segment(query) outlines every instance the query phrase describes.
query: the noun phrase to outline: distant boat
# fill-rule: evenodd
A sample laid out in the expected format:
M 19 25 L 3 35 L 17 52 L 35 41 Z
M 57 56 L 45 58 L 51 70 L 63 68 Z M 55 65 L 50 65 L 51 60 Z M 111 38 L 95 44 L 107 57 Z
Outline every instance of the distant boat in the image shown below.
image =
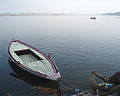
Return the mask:
M 96 17 L 90 17 L 90 19 L 96 19 Z
M 26 71 L 39 77 L 40 77 L 51 80 L 55 81 L 59 81 L 61 78 L 60 74 L 56 65 L 50 56 L 49 54 L 49 56 L 45 55 L 42 51 L 40 51 L 37 49 L 27 44 L 20 41 L 21 40 L 15 40 L 13 38 L 9 45 L 8 50 L 10 56 L 12 61 L 20 68 Z

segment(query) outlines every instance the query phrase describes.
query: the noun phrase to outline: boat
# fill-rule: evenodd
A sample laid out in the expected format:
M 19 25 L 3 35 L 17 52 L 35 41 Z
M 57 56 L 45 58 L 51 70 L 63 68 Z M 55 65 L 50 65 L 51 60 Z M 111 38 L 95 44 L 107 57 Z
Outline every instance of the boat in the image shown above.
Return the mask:
M 20 41 L 21 40 L 16 40 L 13 38 L 9 44 L 8 48 L 8 52 L 10 56 L 11 61 L 15 63 L 13 64 L 16 64 L 16 66 L 25 71 L 42 78 L 54 81 L 59 81 L 61 78 L 60 72 L 59 72 L 57 67 L 55 63 L 49 54 L 48 56 L 41 51 L 36 48 L 32 47 L 32 46 Z
M 90 17 L 90 19 L 96 19 L 96 17 Z

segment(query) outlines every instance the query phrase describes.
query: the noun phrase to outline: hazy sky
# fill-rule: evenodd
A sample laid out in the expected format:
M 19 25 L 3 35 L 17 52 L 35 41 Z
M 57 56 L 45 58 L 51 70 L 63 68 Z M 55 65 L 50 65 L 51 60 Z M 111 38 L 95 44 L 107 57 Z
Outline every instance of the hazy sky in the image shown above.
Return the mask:
M 51 13 L 96 13 L 113 12 L 120 11 L 120 0 L 0 0 L 0 12 L 34 12 Z

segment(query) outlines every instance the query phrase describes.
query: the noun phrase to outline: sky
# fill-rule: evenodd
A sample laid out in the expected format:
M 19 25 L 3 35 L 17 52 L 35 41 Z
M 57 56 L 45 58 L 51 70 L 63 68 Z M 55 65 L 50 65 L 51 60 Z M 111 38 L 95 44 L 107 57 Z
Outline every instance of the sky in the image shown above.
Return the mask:
M 27 13 L 31 12 L 48 13 L 78 13 L 83 14 L 81 13 L 86 14 L 86 13 L 91 14 L 111 12 L 116 12 L 120 11 L 120 0 L 0 0 L 0 12 L 29 12 Z

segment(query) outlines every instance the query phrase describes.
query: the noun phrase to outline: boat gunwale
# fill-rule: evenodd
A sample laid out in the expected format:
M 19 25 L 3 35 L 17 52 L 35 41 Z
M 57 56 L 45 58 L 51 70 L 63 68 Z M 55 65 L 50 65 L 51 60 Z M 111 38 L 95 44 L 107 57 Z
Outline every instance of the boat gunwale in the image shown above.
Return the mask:
M 19 62 L 17 62 L 11 54 L 10 51 L 11 44 L 14 42 L 18 42 L 33 49 L 38 52 L 46 58 L 52 66 L 53 70 L 54 70 L 55 74 L 53 74 L 53 75 L 58 74 L 59 74 L 59 75 L 56 80 L 54 81 L 59 81 L 57 79 L 60 79 L 61 77 L 57 67 L 56 66 L 54 62 L 54 61 L 41 51 L 36 48 L 35 48 L 32 46 L 20 41 L 21 40 L 15 40 L 13 38 L 9 44 L 8 48 L 8 52 L 13 61 L 18 65 L 16 66 L 18 66 L 25 70 L 30 72 L 31 73 L 36 74 L 34 75 L 40 76 L 44 78 L 50 79 L 54 79 L 50 77 L 52 77 L 52 74 L 51 76 L 46 75 L 41 73 L 37 71 L 35 71 L 25 66 Z

